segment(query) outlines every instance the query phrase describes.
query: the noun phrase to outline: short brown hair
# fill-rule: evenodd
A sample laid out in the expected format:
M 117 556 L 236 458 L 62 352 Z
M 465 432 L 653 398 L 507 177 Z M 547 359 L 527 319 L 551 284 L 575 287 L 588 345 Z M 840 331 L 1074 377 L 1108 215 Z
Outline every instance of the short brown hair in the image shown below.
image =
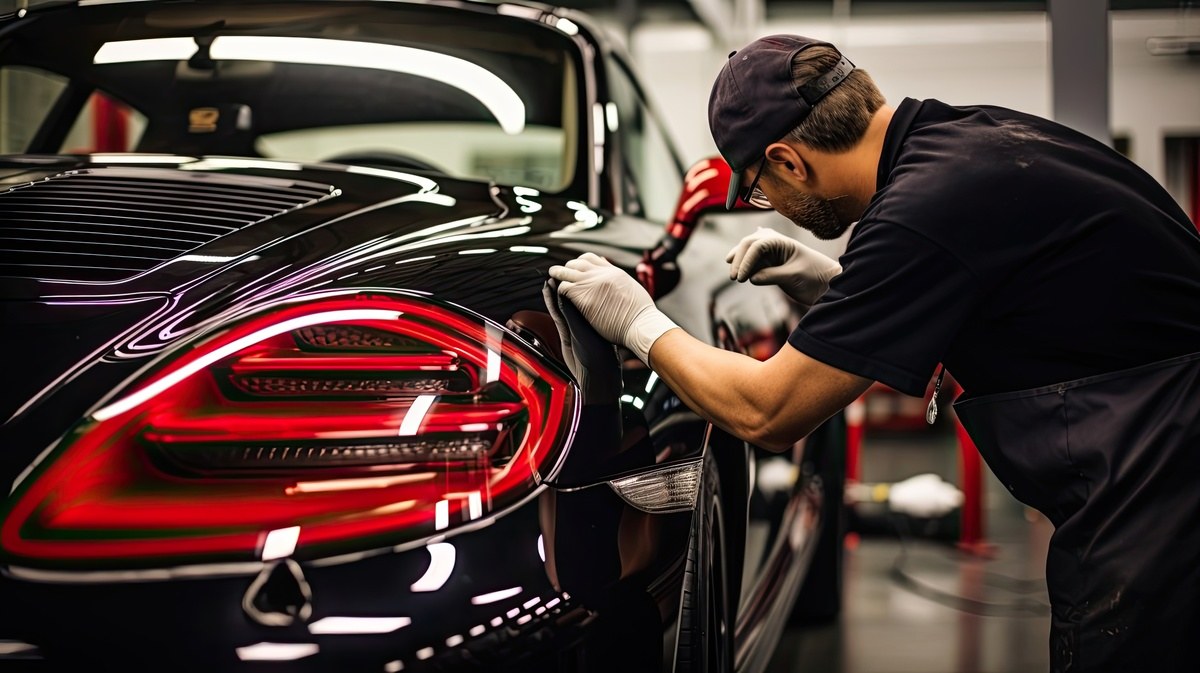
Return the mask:
M 863 137 L 874 114 L 886 101 L 867 72 L 856 68 L 846 79 L 826 94 L 813 108 L 810 114 L 788 134 L 788 138 L 824 152 L 842 152 L 850 149 Z M 835 66 L 841 57 L 836 49 L 826 46 L 813 46 L 799 52 L 792 61 L 792 75 L 795 86 L 799 88 Z

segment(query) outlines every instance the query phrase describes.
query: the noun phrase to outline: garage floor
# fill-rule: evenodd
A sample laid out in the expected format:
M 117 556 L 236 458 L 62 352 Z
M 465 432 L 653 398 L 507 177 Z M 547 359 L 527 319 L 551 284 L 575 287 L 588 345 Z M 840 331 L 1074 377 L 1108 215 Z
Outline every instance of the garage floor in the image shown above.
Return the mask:
M 797 672 L 846 673 L 1020 673 L 1048 671 L 1048 607 L 1044 581 L 1044 563 L 1051 526 L 1043 517 L 1021 507 L 987 474 L 986 519 L 988 539 L 993 545 L 991 559 L 960 554 L 951 543 L 928 540 L 902 540 L 896 535 L 873 535 L 850 541 L 847 548 L 844 611 L 838 623 L 819 627 L 788 628 L 769 668 L 769 673 Z M 955 445 L 950 437 L 892 437 L 872 440 L 869 434 L 863 449 L 863 481 L 891 481 L 922 472 L 933 471 L 957 482 Z M 899 559 L 902 577 L 892 570 Z

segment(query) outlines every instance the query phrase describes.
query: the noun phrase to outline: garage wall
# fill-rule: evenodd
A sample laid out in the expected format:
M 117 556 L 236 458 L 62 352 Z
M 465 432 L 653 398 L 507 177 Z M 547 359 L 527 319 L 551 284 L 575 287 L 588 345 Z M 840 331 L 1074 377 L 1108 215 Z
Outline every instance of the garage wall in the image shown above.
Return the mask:
M 1049 26 L 1044 13 L 856 17 L 844 22 L 828 18 L 767 20 L 761 34 L 796 33 L 834 41 L 856 64 L 870 72 L 892 105 L 906 97 L 937 98 L 952 104 L 989 103 L 1050 117 Z M 1131 158 L 1170 189 L 1187 209 L 1191 197 L 1179 189 L 1184 182 L 1169 175 L 1164 146 L 1166 137 L 1200 136 L 1200 59 L 1152 56 L 1144 45 L 1150 36 L 1200 34 L 1200 13 L 1187 20 L 1180 12 L 1119 12 L 1112 14 L 1113 62 L 1111 113 L 1114 134 L 1128 138 Z M 630 49 L 653 98 L 666 117 L 688 162 L 716 152 L 707 128 L 706 105 L 711 83 L 730 49 L 714 43 L 706 30 L 693 23 L 642 23 L 630 37 Z

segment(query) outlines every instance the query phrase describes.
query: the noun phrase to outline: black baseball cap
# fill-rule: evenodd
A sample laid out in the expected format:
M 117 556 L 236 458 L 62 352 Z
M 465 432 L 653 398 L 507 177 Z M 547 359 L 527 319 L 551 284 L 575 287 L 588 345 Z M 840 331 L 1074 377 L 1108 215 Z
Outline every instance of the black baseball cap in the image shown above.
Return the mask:
M 834 47 L 830 43 L 794 35 L 773 35 L 757 39 L 743 49 L 732 53 L 716 79 L 709 99 L 709 117 L 710 129 L 718 149 L 733 171 L 727 198 L 727 209 L 733 209 L 745 170 L 762 157 L 768 145 L 778 141 L 805 119 L 820 99 L 844 80 L 855 67 L 845 56 L 833 67 L 798 89 L 793 83 L 792 62 L 797 53 L 814 46 Z

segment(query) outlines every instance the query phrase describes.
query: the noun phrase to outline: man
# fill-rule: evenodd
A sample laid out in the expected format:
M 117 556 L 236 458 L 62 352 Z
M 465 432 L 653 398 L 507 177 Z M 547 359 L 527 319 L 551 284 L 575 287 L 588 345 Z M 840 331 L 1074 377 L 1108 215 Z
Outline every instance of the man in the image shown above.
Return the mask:
M 1175 202 L 1152 178 L 1104 145 L 1047 120 L 997 107 L 952 107 L 932 99 L 887 106 L 871 79 L 827 43 L 782 34 L 760 39 L 732 55 L 716 79 L 708 107 L 715 144 L 734 170 L 729 198 L 773 208 L 823 239 L 837 237 L 858 221 L 839 264 L 781 235 L 760 230 L 729 253 L 731 279 L 778 285 L 804 305 L 813 304 L 783 349 L 764 363 L 710 346 L 677 329 L 630 276 L 591 253 L 550 270 L 559 287 L 603 337 L 628 348 L 653 368 L 690 407 L 733 434 L 766 448 L 785 450 L 877 380 L 908 394 L 922 395 L 938 363 L 944 363 L 967 392 L 955 408 L 993 470 L 1017 498 L 1043 511 L 1056 526 L 1046 567 L 1052 606 L 1051 661 L 1053 671 L 1194 671 L 1189 645 L 1200 632 L 1200 236 Z

